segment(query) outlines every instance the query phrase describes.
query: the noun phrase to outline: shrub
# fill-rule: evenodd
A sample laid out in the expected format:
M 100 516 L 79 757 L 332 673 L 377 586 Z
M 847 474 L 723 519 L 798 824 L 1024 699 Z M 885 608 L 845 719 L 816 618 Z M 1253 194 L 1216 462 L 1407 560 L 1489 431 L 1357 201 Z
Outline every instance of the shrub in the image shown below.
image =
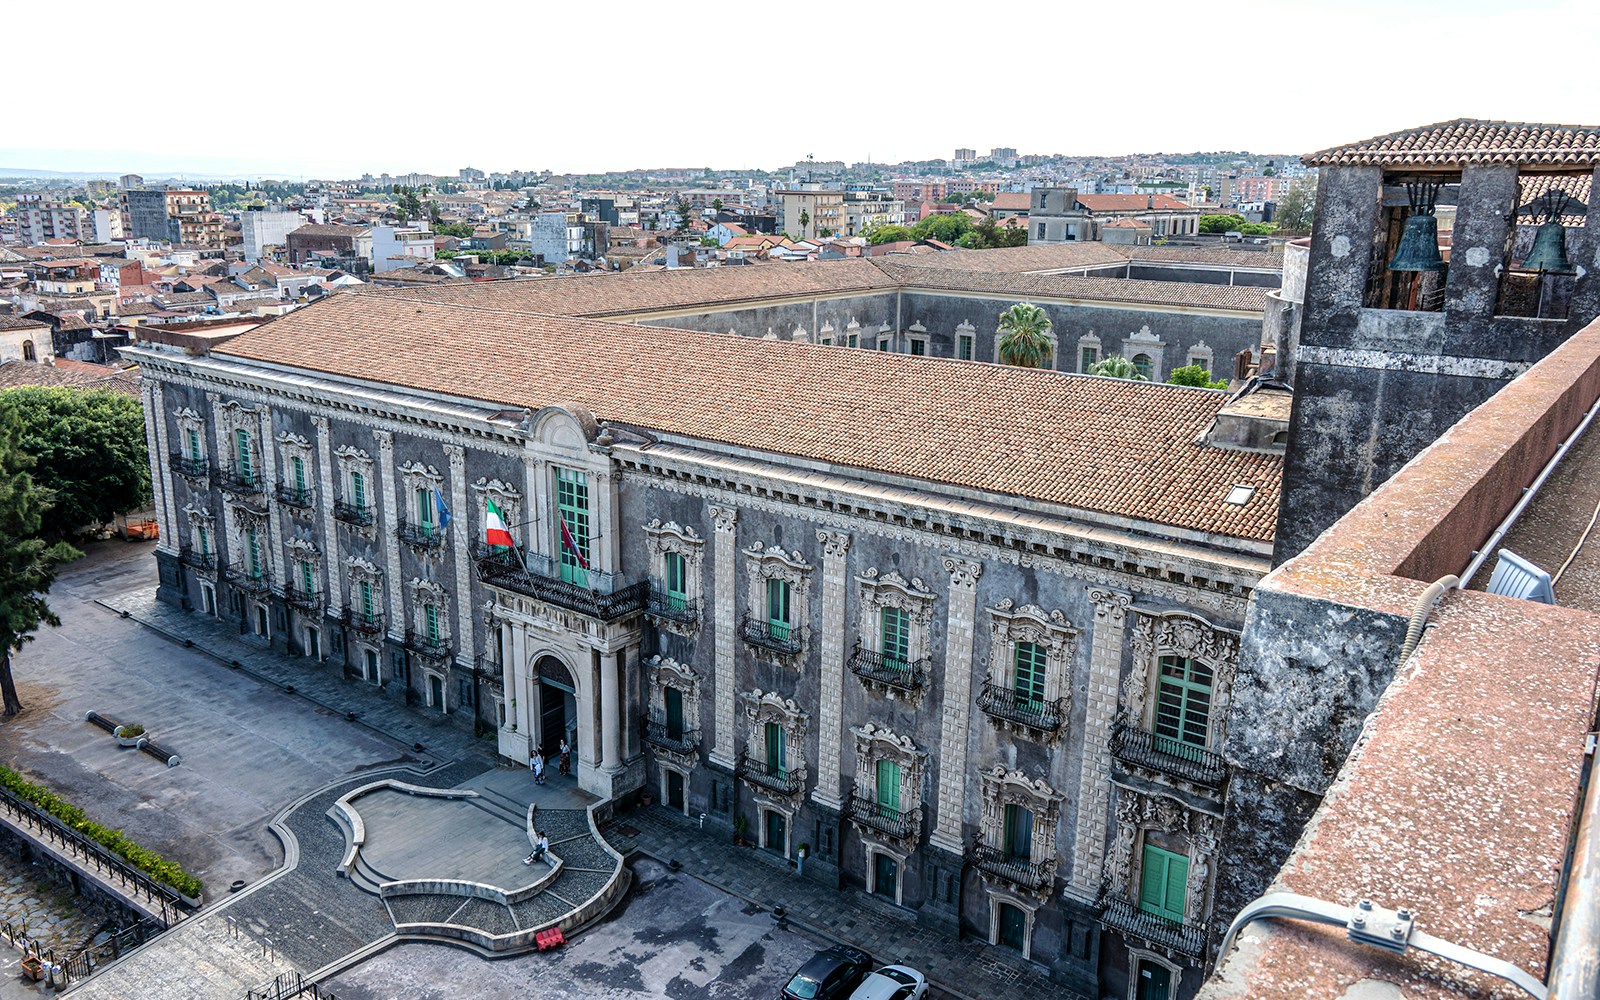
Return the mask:
M 116 735 L 120 738 L 132 739 L 145 735 L 145 728 L 140 724 L 126 724 L 117 728 Z

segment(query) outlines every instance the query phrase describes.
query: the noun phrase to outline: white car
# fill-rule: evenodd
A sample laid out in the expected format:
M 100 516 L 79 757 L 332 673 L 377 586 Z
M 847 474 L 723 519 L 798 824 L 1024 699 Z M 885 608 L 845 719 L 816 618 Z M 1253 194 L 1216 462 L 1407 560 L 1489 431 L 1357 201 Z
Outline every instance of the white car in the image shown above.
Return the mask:
M 891 965 L 879 969 L 867 976 L 851 995 L 850 1000 L 918 1000 L 927 992 L 928 984 L 922 973 L 907 966 Z

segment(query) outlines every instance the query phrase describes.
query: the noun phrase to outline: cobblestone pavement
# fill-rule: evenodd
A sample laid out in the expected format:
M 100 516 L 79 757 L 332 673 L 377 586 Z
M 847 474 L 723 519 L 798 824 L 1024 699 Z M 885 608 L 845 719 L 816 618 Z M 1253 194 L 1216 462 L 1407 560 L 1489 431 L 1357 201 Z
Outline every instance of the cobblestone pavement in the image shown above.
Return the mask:
M 790 921 L 823 938 L 863 948 L 884 964 L 902 962 L 917 968 L 950 995 L 985 1000 L 1007 996 L 1048 996 L 1071 1000 L 1091 1000 L 1051 982 L 1043 968 L 974 941 L 954 942 L 947 933 L 922 927 L 908 912 L 854 890 L 839 890 L 798 877 L 784 862 L 753 849 L 732 846 L 723 835 L 700 831 L 692 820 L 659 805 L 625 814 L 601 830 L 609 842 L 626 856 L 635 850 L 661 861 L 678 860 L 685 872 L 768 910 L 783 905 Z

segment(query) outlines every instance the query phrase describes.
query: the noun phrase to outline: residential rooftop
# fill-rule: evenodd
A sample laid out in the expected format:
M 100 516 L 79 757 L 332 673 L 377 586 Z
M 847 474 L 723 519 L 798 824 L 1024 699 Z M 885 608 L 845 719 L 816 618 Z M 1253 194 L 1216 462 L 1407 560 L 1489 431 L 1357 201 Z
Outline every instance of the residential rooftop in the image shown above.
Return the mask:
M 1308 154 L 1301 159 L 1306 166 L 1365 165 L 1427 169 L 1453 169 L 1468 164 L 1511 164 L 1552 169 L 1591 169 L 1600 162 L 1600 127 L 1474 120 L 1462 118 L 1394 132 Z

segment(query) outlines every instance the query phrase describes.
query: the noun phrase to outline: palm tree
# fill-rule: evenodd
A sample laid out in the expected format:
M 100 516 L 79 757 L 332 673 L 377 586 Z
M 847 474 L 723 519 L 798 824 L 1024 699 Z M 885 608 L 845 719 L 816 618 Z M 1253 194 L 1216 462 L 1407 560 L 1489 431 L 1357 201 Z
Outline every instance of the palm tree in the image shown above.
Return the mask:
M 1140 373 L 1134 364 L 1126 358 L 1119 356 L 1110 356 L 1090 366 L 1087 373 L 1092 375 L 1141 381 L 1148 381 L 1147 377 Z
M 801 228 L 801 238 L 804 239 L 807 237 L 806 230 L 810 222 L 811 218 L 807 210 L 802 209 L 799 216 Z
M 1001 313 L 997 330 L 999 361 L 1004 364 L 1034 368 L 1047 367 L 1053 352 L 1053 345 L 1049 335 L 1053 326 L 1046 312 L 1040 307 L 1031 303 L 1019 302 Z

